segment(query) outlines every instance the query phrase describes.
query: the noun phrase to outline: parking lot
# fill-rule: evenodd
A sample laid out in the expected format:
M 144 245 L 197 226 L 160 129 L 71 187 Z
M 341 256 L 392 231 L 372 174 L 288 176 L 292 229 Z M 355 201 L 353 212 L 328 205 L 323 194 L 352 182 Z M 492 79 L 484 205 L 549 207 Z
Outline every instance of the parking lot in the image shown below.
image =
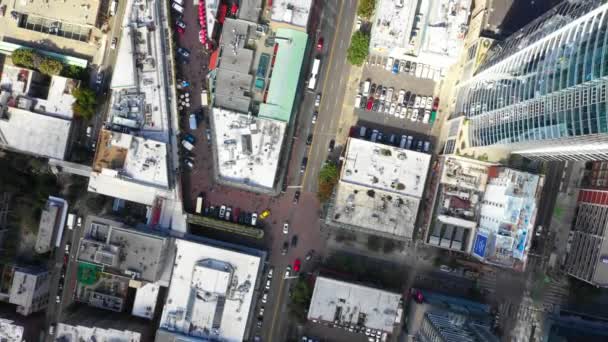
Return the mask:
M 425 109 L 421 103 L 415 108 L 415 97 L 425 98 L 425 106 L 426 108 L 426 98 L 430 97 L 434 99 L 435 81 L 431 78 L 425 78 L 419 77 L 417 70 L 422 70 L 426 67 L 407 70 L 404 63 L 398 63 L 399 67 L 398 72 L 394 73 L 391 65 L 387 71 L 388 58 L 371 55 L 367 60 L 361 79 L 363 88 L 366 79 L 371 83 L 368 96 L 363 96 L 359 108 L 355 108 L 355 113 L 361 121 L 383 126 L 401 129 L 423 135 L 428 135 L 432 127 L 430 123 L 423 123 Z M 373 97 L 373 105 L 369 109 L 368 102 Z M 418 115 L 414 115 L 415 110 L 418 109 Z M 391 96 L 390 101 L 386 95 Z M 389 89 L 393 89 L 391 95 Z M 354 98 L 357 94 L 351 94 Z M 361 94 L 362 88 L 358 92 Z

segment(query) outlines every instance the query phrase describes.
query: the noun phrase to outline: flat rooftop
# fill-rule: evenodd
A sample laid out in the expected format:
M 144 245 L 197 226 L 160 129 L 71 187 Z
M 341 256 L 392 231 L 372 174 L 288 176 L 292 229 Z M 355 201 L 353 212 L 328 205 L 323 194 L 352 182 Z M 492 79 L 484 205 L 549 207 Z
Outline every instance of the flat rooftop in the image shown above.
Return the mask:
M 23 326 L 17 325 L 12 321 L 8 319 L 0 318 L 0 339 L 3 339 L 7 341 L 22 341 L 23 337 L 24 330 Z
M 430 154 L 408 150 L 360 139 L 349 138 L 347 144 L 341 175 L 341 181 L 374 189 L 417 198 L 421 198 L 423 192 L 431 158 Z
M 312 4 L 312 0 L 275 0 L 272 4 L 272 8 L 271 21 L 286 23 L 306 29 Z
M 479 161 L 473 159 L 456 156 L 446 156 L 443 165 L 443 171 L 441 177 L 440 183 L 466 189 L 470 189 L 478 192 L 482 192 L 485 190 L 488 178 L 489 168 L 495 164 Z
M 259 256 L 198 242 L 175 239 L 177 250 L 172 278 L 160 325 L 160 330 L 187 335 L 193 338 L 206 338 L 227 341 L 242 341 L 245 336 L 245 330 L 251 314 L 253 294 L 263 261 Z
M 390 237 L 412 239 L 414 227 L 420 202 L 419 198 L 402 195 L 380 190 L 371 190 L 367 187 L 340 181 L 336 192 L 332 220 L 339 223 L 384 234 Z
M 123 29 L 119 42 L 116 61 L 111 84 L 112 91 L 109 123 L 119 127 L 126 127 L 132 130 L 140 130 L 141 136 L 166 143 L 169 142 L 169 110 L 166 100 L 168 96 L 163 82 L 166 65 L 166 60 L 162 46 L 161 30 L 157 29 L 160 19 L 154 2 L 128 1 L 122 25 Z
M 268 189 L 273 188 L 275 180 L 286 127 L 285 122 L 246 115 L 214 107 L 212 111 L 214 134 L 214 140 L 213 147 L 216 151 L 219 177 L 231 182 L 247 184 L 248 186 L 259 187 Z
M 134 302 L 133 304 L 132 315 L 152 320 L 156 309 L 160 287 L 157 283 L 147 283 L 137 289 Z
M 387 52 L 394 48 L 406 48 L 409 46 L 410 38 L 415 19 L 418 0 L 403 0 L 404 6 L 397 6 L 398 1 L 392 0 L 380 0 L 376 2 L 376 7 L 372 21 L 372 27 L 370 43 L 370 51 Z
M 476 236 L 473 251 L 473 255 L 487 262 L 521 271 L 525 269 L 529 247 L 532 239 L 541 188 L 540 176 L 507 168 L 500 168 L 497 175 L 491 175 L 482 201 L 478 232 Z
M 71 121 L 61 118 L 35 113 L 27 110 L 11 107 L 7 107 L 7 114 L 8 120 L 0 119 L 0 133 L 5 144 L 13 149 L 23 152 L 49 158 L 64 160 L 71 131 Z M 2 106 L 0 103 L 0 111 Z
M 262 8 L 262 0 L 240 0 L 240 6 L 238 14 L 238 18 L 244 20 L 256 23 L 258 22 Z
M 362 325 L 368 328 L 392 333 L 394 328 L 395 320 L 401 296 L 400 294 L 319 276 L 316 280 L 308 315 L 309 320 L 313 319 L 333 323 L 337 321 L 346 325 L 358 325 L 358 321 L 363 318 Z
M 60 21 L 77 24 L 91 26 L 95 26 L 100 5 L 100 0 L 26 0 L 28 1 L 18 0 L 14 2 L 14 10 L 18 12 L 30 15 L 31 14 L 53 19 Z
M 114 170 L 117 177 L 164 188 L 168 187 L 167 158 L 167 149 L 165 143 L 146 139 L 129 134 L 109 131 L 104 129 L 101 132 L 96 156 L 93 162 L 93 172 L 100 172 L 105 169 Z
M 75 326 L 62 323 L 58 323 L 55 334 L 56 340 L 68 342 L 91 341 L 102 341 L 125 342 L 139 342 L 142 334 L 127 330 L 104 329 L 96 327 Z
M 130 229 L 119 222 L 95 216 L 88 216 L 85 223 L 85 230 L 78 251 L 78 260 L 96 264 L 100 264 L 123 272 L 127 271 L 140 274 L 135 278 L 153 282 L 157 281 L 165 264 L 165 257 L 170 240 L 165 237 L 134 229 Z
M 79 81 L 59 76 L 54 76 L 48 77 L 36 71 L 10 65 L 4 65 L 0 82 L 0 88 L 9 92 L 14 97 L 24 96 L 32 100 L 30 108 L 25 108 L 37 113 L 53 115 L 69 119 L 73 118 L 72 104 L 76 101 L 71 92 L 78 86 Z
M 293 110 L 295 95 L 298 89 L 298 83 L 300 76 L 304 55 L 308 39 L 308 35 L 304 32 L 291 29 L 280 28 L 276 31 L 275 38 L 275 46 L 274 65 L 270 65 L 272 77 L 269 80 L 268 91 L 265 102 L 260 104 L 259 117 L 274 119 L 286 122 L 290 122 L 291 115 Z M 274 3 L 275 5 L 280 1 Z

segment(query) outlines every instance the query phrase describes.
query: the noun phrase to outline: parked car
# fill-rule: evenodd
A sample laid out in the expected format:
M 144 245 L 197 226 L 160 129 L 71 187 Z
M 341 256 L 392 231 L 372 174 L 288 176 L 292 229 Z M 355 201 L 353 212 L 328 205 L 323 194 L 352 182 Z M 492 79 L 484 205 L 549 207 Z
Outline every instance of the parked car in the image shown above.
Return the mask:
M 264 304 L 266 304 L 268 299 L 268 293 L 265 292 L 262 296 L 261 301 Z
M 423 147 L 423 152 L 428 153 L 430 152 L 430 143 L 429 141 L 425 141 Z
M 117 41 L 118 41 L 117 37 L 113 37 L 115 38 L 112 38 L 111 44 L 111 48 L 112 50 L 116 49 L 117 45 Z
M 190 51 L 187 49 L 180 47 L 177 49 L 177 53 L 181 56 L 185 58 L 189 58 L 190 56 Z
M 311 145 L 313 140 L 313 134 L 311 133 L 309 133 L 307 137 L 306 144 L 307 145 Z
M 355 98 L 355 100 L 354 107 L 356 108 L 360 107 L 361 99 L 362 98 L 361 94 L 357 94 Z
M 283 244 L 281 252 L 282 255 L 286 255 L 288 250 L 289 245 L 288 241 L 285 241 Z
M 320 105 L 321 97 L 321 94 L 317 94 L 315 98 L 315 102 L 314 105 L 317 109 Z
M 291 241 L 291 245 L 292 247 L 296 247 L 298 242 L 298 237 L 297 235 L 293 235 Z
M 393 57 L 389 57 L 387 60 L 385 67 L 386 70 L 389 71 L 390 71 L 393 66 L 394 60 L 394 58 Z
M 289 232 L 289 224 L 288 222 L 284 222 L 283 229 L 283 234 L 288 234 Z
M 318 51 L 322 51 L 324 45 L 324 41 L 323 37 L 319 37 L 318 42 L 317 40 L 317 45 L 316 47 Z
M 433 102 L 432 109 L 434 111 L 436 111 L 438 109 L 439 103 L 439 98 L 437 97 L 436 96 Z
M 401 106 L 401 109 L 400 113 L 399 118 L 404 119 L 405 119 L 407 113 L 407 109 L 404 105 L 402 108 Z
M 386 100 L 390 102 L 391 100 L 392 102 L 393 98 L 394 89 L 395 88 L 391 87 L 387 89 L 386 96 Z
M 429 96 L 426 98 L 426 102 L 425 109 L 430 110 L 432 109 L 433 105 L 433 98 L 430 96 Z
M 374 98 L 370 96 L 367 101 L 366 109 L 367 111 L 371 111 L 373 109 L 374 99 Z
M 421 152 L 422 152 L 423 146 L 423 141 L 421 140 L 419 140 L 416 147 L 416 151 Z
M 258 217 L 257 213 L 252 213 L 251 216 L 251 224 L 252 226 L 256 226 L 257 222 L 257 217 Z
M 405 148 L 407 149 L 411 149 L 413 141 L 413 136 L 408 136 L 407 142 Z
M 418 108 L 420 107 L 422 98 L 419 96 L 417 96 L 415 97 L 414 108 Z
M 176 26 L 181 29 L 184 30 L 186 29 L 186 23 L 180 19 L 179 18 L 176 22 Z
M 417 63 L 413 62 L 412 62 L 410 66 L 410 72 L 409 70 L 410 75 L 414 76 L 415 74 L 416 68 L 417 70 Z
M 364 96 L 362 96 L 359 107 L 360 109 L 364 109 L 366 106 L 368 102 L 368 97 Z
M 293 269 L 296 272 L 300 271 L 301 266 L 301 262 L 299 258 L 298 258 L 294 260 Z
M 190 157 L 185 157 L 187 158 L 183 158 L 183 162 L 189 169 L 193 169 L 194 167 L 194 159 Z
M 414 108 L 412 113 L 411 120 L 412 121 L 414 122 L 418 120 L 418 116 L 419 110 L 416 108 Z
M 401 89 L 398 94 L 397 101 L 398 104 L 401 105 L 402 105 L 402 104 L 404 100 L 405 94 L 405 90 Z
M 334 150 L 335 144 L 335 140 L 333 139 L 331 140 L 330 140 L 328 148 L 328 152 L 332 152 Z
M 265 285 L 265 289 L 268 290 L 270 289 L 271 285 L 271 280 L 267 280 Z
M 399 73 L 399 60 L 395 60 L 392 67 L 392 73 L 395 74 Z
M 380 94 L 380 100 L 383 101 L 386 99 L 387 92 L 387 88 L 385 87 L 383 87 Z
M 223 204 L 220 208 L 218 216 L 220 219 L 224 219 L 226 211 L 226 206 L 224 205 Z
M 273 275 L 274 268 L 272 267 L 270 267 L 268 272 L 267 277 L 268 279 L 272 279 Z
M 293 204 L 297 204 L 299 202 L 300 192 L 298 189 L 294 194 L 293 203 Z
M 311 249 L 306 255 L 305 258 L 306 261 L 311 260 L 313 256 L 314 252 L 315 251 Z
M 229 206 L 226 210 L 225 215 L 225 220 L 230 221 L 231 216 L 232 212 L 232 208 L 230 207 Z
M 318 111 L 315 111 L 312 116 L 312 120 L 311 122 L 313 125 L 316 124 L 318 113 Z
M 392 103 L 390 106 L 389 113 L 390 115 L 394 115 L 394 114 L 396 110 L 396 103 Z
M 307 164 L 307 157 L 304 157 L 302 160 L 300 172 L 302 175 L 305 172 Z

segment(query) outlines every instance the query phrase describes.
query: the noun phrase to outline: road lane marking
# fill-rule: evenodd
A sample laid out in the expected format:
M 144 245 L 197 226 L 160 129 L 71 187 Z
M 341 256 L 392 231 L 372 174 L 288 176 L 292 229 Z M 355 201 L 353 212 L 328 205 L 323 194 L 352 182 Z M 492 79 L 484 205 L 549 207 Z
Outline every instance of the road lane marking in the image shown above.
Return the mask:
M 334 68 L 337 66 L 332 65 L 335 49 L 336 44 L 338 37 L 338 31 L 335 31 L 334 38 L 332 43 L 332 47 L 330 53 L 328 67 L 325 71 L 323 88 L 322 89 L 322 94 L 325 93 L 328 82 L 329 70 Z M 336 28 L 340 29 L 339 28 L 342 20 L 342 16 L 344 5 L 347 2 L 345 1 L 340 2 L 340 7 L 338 15 Z M 304 173 L 301 184 L 305 184 L 308 174 L 308 167 Z M 326 97 L 324 95 L 321 99 L 320 109 L 325 101 Z M 315 146 L 315 137 L 313 134 L 313 140 L 311 146 Z M 309 149 L 307 157 L 310 161 L 310 151 L 313 149 Z M 327 108 L 327 106 L 324 107 Z
M 271 322 L 270 333 L 268 337 L 268 341 L 271 342 L 273 338 L 274 332 L 274 325 L 276 321 L 278 310 L 281 305 L 281 299 L 283 287 L 285 280 L 283 276 L 284 275 L 281 275 L 281 279 L 279 287 L 279 290 L 276 303 L 275 309 L 273 313 L 272 321 Z M 279 274 L 281 273 L 280 271 Z

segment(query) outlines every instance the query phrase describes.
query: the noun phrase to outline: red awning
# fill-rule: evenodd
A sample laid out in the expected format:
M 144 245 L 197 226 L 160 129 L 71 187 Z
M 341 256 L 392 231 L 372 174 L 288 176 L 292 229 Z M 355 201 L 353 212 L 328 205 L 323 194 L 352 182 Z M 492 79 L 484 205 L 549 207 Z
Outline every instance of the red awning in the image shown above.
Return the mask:
M 213 51 L 210 57 L 209 63 L 208 67 L 209 71 L 213 70 L 217 67 L 217 63 L 219 56 L 219 49 L 216 49 L 218 50 Z

